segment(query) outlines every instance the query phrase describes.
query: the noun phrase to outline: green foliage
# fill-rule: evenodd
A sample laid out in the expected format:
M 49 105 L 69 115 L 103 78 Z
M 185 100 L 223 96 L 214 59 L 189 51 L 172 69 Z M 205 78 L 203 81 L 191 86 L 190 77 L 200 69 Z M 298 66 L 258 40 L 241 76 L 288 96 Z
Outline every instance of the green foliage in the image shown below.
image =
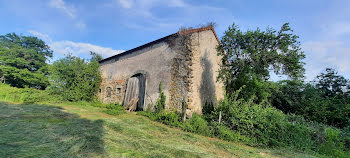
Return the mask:
M 344 150 L 344 145 L 341 141 L 340 135 L 340 131 L 336 129 L 332 128 L 326 128 L 324 131 L 324 142 L 320 147 L 319 152 L 326 155 L 331 155 L 335 157 L 344 158 L 348 156 L 350 155 L 346 155 L 343 150 Z
M 343 128 L 341 132 L 341 137 L 343 140 L 345 148 L 349 151 L 350 151 L 350 126 L 346 126 L 348 127 Z
M 49 89 L 53 94 L 57 94 L 63 96 L 63 98 L 69 101 L 78 101 L 83 100 L 90 101 L 94 99 L 95 94 L 98 90 L 100 85 L 101 79 L 99 68 L 99 64 L 97 60 L 101 57 L 91 52 L 93 58 L 89 61 L 70 55 L 69 55 L 62 59 L 55 61 L 50 68 L 51 75 L 50 76 L 50 81 L 51 85 Z
M 160 82 L 159 89 L 160 96 L 159 97 L 156 103 L 155 110 L 156 113 L 158 113 L 164 110 L 165 108 L 166 97 L 162 89 L 162 82 Z
M 306 120 L 301 116 L 295 115 L 287 115 L 276 109 L 266 104 L 255 104 L 252 100 L 246 101 L 242 99 L 238 99 L 239 91 L 238 91 L 232 96 L 226 96 L 224 100 L 219 103 L 212 115 L 208 116 L 210 120 L 217 120 L 219 112 L 222 111 L 222 125 L 216 127 L 215 136 L 223 139 L 236 141 L 238 140 L 252 145 L 276 147 L 285 147 L 292 148 L 304 151 L 308 151 L 313 150 L 329 156 L 341 157 L 347 154 L 347 149 L 343 145 L 346 140 L 346 131 L 344 131 L 315 122 L 310 122 Z
M 102 111 L 110 115 L 114 115 L 114 116 L 126 113 L 123 106 L 120 104 L 108 104 L 104 106 L 106 109 L 106 110 Z
M 196 133 L 207 136 L 211 136 L 212 135 L 212 131 L 206 120 L 199 115 L 197 114 L 193 114 L 190 120 L 186 121 L 183 125 L 182 128 L 186 131 L 187 131 L 191 132 Z
M 12 102 L 21 103 L 26 103 L 45 102 L 58 102 L 62 100 L 63 99 L 59 96 L 49 94 L 47 91 L 40 90 L 29 88 L 20 88 L 12 87 L 8 85 L 0 83 L 0 100 Z
M 326 97 L 337 97 L 335 96 L 344 97 L 348 97 L 349 101 L 350 95 L 350 81 L 346 79 L 342 76 L 337 74 L 336 70 L 330 68 L 326 68 L 326 73 L 322 73 L 315 78 L 317 78 L 316 83 L 316 88 L 322 91 Z
M 151 112 L 141 111 L 136 114 L 145 116 L 149 117 L 152 120 L 160 122 L 173 127 L 181 127 L 182 125 L 180 114 L 176 112 L 172 111 L 164 111 L 164 110 L 160 112 Z
M 266 105 L 260 104 L 255 104 L 252 100 L 248 101 L 244 101 L 243 99 L 237 99 L 238 95 L 230 97 L 226 97 L 219 105 L 213 114 L 213 118 L 218 118 L 220 110 L 222 113 L 222 124 L 228 127 L 232 130 L 237 131 L 243 135 L 250 136 L 254 142 L 259 145 L 274 145 L 277 141 L 271 135 L 276 134 L 274 130 L 280 129 L 282 125 L 283 120 L 285 120 L 285 115 L 281 112 L 273 108 Z
M 270 72 L 271 68 L 276 74 L 284 74 L 294 79 L 298 79 L 303 77 L 304 70 L 303 66 L 304 64 L 301 60 L 305 58 L 304 54 L 301 50 L 299 42 L 297 41 L 298 36 L 292 34 L 292 29 L 290 28 L 288 22 L 281 27 L 279 31 L 274 30 L 270 28 L 265 31 L 258 29 L 254 31 L 250 31 L 242 32 L 235 23 L 226 30 L 221 40 L 221 45 L 217 46 L 218 54 L 222 56 L 222 61 L 218 78 L 224 82 L 226 87 L 226 92 L 230 94 L 234 92 L 244 85 L 249 87 L 241 92 L 242 96 L 246 99 L 256 95 L 257 103 L 265 99 L 267 94 L 264 83 L 270 76 Z
M 278 88 L 271 92 L 271 102 L 273 106 L 281 110 L 286 113 L 292 113 L 300 115 L 310 120 L 315 121 L 337 127 L 342 128 L 350 125 L 350 97 L 340 94 L 345 94 L 345 92 L 341 92 L 334 96 L 329 96 L 329 93 L 325 93 L 325 90 L 321 89 L 314 85 L 309 83 L 303 83 L 299 81 L 281 81 L 276 84 Z M 318 82 L 315 83 L 318 84 Z
M 239 132 L 235 131 L 234 131 L 223 125 L 218 125 L 217 123 L 213 122 L 215 128 L 214 135 L 214 136 L 219 138 L 225 140 L 236 142 L 242 142 L 249 143 L 250 141 L 250 139 L 249 138 L 242 135 Z
M 214 110 L 214 104 L 211 102 L 205 102 L 205 104 L 202 109 L 202 113 L 205 115 L 211 114 Z
M 12 86 L 22 88 L 27 87 L 41 89 L 45 89 L 49 83 L 47 75 L 48 75 L 48 65 L 46 62 L 48 58 L 52 57 L 52 50 L 41 40 L 36 37 L 26 36 L 20 36 L 14 33 L 0 36 L 0 78 L 6 83 Z

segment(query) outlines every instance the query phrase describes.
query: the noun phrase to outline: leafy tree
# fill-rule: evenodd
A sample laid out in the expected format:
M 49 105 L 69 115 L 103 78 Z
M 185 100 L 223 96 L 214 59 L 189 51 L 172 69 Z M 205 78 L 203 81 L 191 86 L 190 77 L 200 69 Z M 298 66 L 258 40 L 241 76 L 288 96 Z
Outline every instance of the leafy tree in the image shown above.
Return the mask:
M 316 83 L 316 87 L 324 92 L 325 96 L 329 97 L 333 97 L 338 95 L 342 96 L 344 95 L 348 95 L 350 98 L 350 81 L 346 79 L 342 76 L 337 74 L 337 73 L 334 69 L 328 68 L 325 69 L 326 73 L 321 73 L 321 74 L 317 76 Z
M 0 37 L 0 77 L 4 78 L 5 82 L 13 86 L 21 88 L 25 87 L 29 87 L 41 89 L 45 89 L 49 84 L 47 74 L 48 76 L 48 64 L 46 63 L 47 59 L 52 57 L 52 50 L 41 40 L 36 37 L 26 36 L 20 36 L 14 33 L 7 34 Z
M 89 101 L 93 100 L 95 94 L 98 90 L 100 85 L 101 79 L 98 60 L 101 59 L 101 56 L 91 51 L 92 58 L 88 61 L 68 54 L 65 58 L 55 61 L 50 68 L 51 73 L 50 78 L 51 85 L 49 90 L 53 93 L 62 95 L 64 99 L 71 101 L 78 101 L 82 100 Z
M 304 72 L 303 63 L 301 60 L 305 58 L 304 54 L 301 50 L 299 42 L 297 41 L 298 36 L 292 34 L 292 30 L 286 22 L 279 31 L 274 30 L 270 28 L 266 29 L 266 31 L 262 31 L 259 29 L 252 31 L 243 32 L 234 24 L 228 28 L 221 40 L 221 45 L 217 47 L 218 55 L 222 55 L 222 63 L 219 72 L 218 78 L 225 82 L 226 90 L 229 94 L 237 90 L 244 85 L 248 87 L 241 92 L 241 96 L 247 99 L 255 95 L 256 95 L 258 100 L 260 101 L 268 96 L 268 87 L 266 90 L 265 82 L 269 79 L 271 69 L 277 74 L 283 74 L 288 76 L 293 79 L 302 79 Z
M 293 81 L 287 80 L 276 83 L 278 88 L 271 92 L 271 102 L 273 106 L 281 110 L 286 113 L 293 113 L 304 117 L 310 120 L 315 121 L 337 127 L 343 128 L 350 125 L 350 97 L 346 95 L 348 91 L 346 91 L 345 84 L 346 79 L 343 77 L 336 74 L 334 70 L 326 69 L 328 73 L 324 73 L 320 74 L 314 82 L 310 83 L 305 83 L 298 81 Z M 334 87 L 334 90 L 331 88 Z

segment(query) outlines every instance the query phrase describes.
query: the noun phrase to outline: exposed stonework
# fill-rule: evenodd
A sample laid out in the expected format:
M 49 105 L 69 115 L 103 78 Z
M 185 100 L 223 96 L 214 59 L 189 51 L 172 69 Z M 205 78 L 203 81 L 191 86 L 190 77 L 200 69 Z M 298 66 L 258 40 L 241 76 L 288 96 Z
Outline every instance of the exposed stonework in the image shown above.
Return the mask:
M 168 109 L 182 111 L 182 105 L 186 104 L 188 109 L 186 111 L 201 113 L 203 105 L 207 102 L 215 103 L 216 99 L 223 99 L 223 84 L 216 81 L 217 73 L 219 66 L 220 57 L 217 56 L 216 47 L 219 43 L 215 33 L 212 27 L 181 31 L 128 51 L 100 61 L 102 78 L 101 89 L 98 96 L 102 102 L 109 103 L 122 103 L 127 86 L 128 79 L 138 74 L 146 75 L 145 97 L 143 109 L 152 108 L 159 96 L 159 84 L 162 82 L 164 94 L 167 96 L 166 104 Z

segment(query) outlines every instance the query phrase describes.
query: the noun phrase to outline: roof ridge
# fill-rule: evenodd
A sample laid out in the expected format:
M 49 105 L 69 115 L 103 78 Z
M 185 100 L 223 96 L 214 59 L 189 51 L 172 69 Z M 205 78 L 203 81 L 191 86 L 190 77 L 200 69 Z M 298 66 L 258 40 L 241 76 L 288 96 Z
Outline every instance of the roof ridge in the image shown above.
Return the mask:
M 101 63 L 105 61 L 107 61 L 113 58 L 118 56 L 125 55 L 127 53 L 135 51 L 146 47 L 150 45 L 161 41 L 172 36 L 177 35 L 181 35 L 194 33 L 204 31 L 211 30 L 213 32 L 216 39 L 219 44 L 220 44 L 220 42 L 219 38 L 218 38 L 213 26 L 209 26 L 205 27 L 197 28 L 195 29 L 181 30 L 175 33 L 158 39 L 145 44 L 123 52 L 106 58 L 99 61 L 99 63 Z
M 203 27 L 192 29 L 187 29 L 178 31 L 177 33 L 181 35 L 184 34 L 189 34 L 197 32 L 205 31 L 210 30 L 213 32 L 215 37 L 219 44 L 220 44 L 220 42 L 219 38 L 218 38 L 213 26 L 206 26 L 208 27 Z

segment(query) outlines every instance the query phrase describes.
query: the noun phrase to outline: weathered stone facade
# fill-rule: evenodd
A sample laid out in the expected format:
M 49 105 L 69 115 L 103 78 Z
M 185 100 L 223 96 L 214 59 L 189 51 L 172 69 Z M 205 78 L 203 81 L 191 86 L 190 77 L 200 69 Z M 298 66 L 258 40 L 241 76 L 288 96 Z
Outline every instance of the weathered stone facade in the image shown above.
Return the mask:
M 100 62 L 100 69 L 102 76 L 102 80 L 100 92 L 98 96 L 103 103 L 122 103 L 124 98 L 127 87 L 128 79 L 134 76 L 141 75 L 145 76 L 145 89 L 144 100 L 139 100 L 143 105 L 140 110 L 152 109 L 159 96 L 159 86 L 161 81 L 164 94 L 167 96 L 166 104 L 168 109 L 182 111 L 182 103 L 187 103 L 187 108 L 196 113 L 201 113 L 203 105 L 207 102 L 215 103 L 215 101 L 223 98 L 223 83 L 216 82 L 218 73 L 220 59 L 217 55 L 216 48 L 219 42 L 214 30 L 212 27 L 205 27 L 205 28 L 186 30 L 173 34 L 117 55 L 105 59 Z

